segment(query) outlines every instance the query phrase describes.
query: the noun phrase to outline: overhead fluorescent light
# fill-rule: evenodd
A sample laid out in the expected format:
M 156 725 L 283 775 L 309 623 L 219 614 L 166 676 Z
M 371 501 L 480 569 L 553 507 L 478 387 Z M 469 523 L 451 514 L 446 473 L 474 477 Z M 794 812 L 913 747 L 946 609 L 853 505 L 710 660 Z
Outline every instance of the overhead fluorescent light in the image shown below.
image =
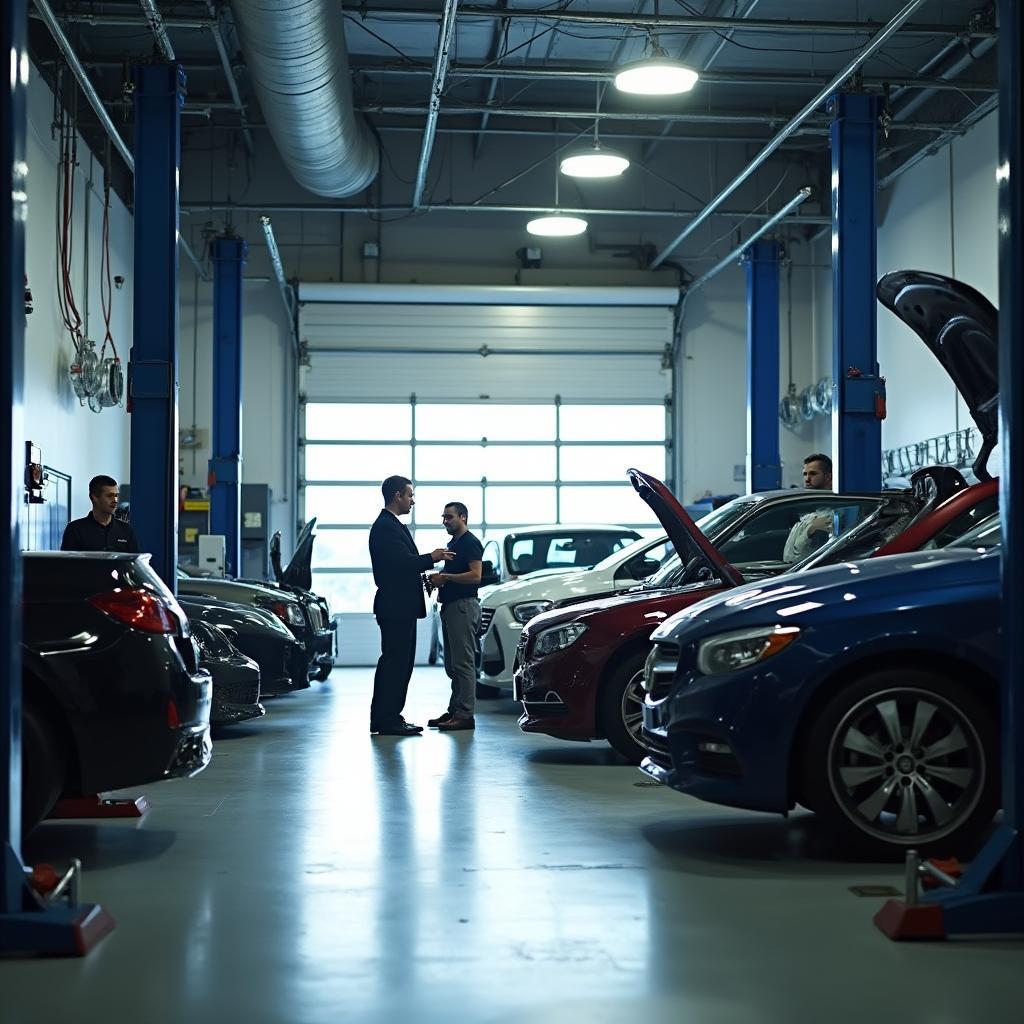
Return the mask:
M 629 93 L 647 95 L 673 95 L 691 91 L 699 78 L 698 72 L 687 66 L 665 57 L 653 57 L 626 67 L 616 74 L 615 85 L 618 90 Z
M 549 237 L 567 237 L 582 234 L 587 228 L 587 222 L 581 218 L 568 216 L 550 215 L 529 221 L 527 225 L 527 231 L 534 235 Z

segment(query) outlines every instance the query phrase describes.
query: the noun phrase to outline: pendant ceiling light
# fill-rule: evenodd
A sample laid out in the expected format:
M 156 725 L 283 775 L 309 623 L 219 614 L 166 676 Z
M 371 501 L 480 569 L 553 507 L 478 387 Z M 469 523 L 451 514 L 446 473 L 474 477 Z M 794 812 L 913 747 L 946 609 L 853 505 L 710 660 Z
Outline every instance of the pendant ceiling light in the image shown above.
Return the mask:
M 617 89 L 623 92 L 645 95 L 675 95 L 691 91 L 700 77 L 696 70 L 671 58 L 663 48 L 653 34 L 648 34 L 650 53 L 645 59 L 626 66 L 616 74 L 614 81 Z M 655 0 L 655 12 L 658 13 L 658 0 Z
M 547 237 L 567 237 L 581 234 L 587 230 L 587 220 L 573 216 L 552 214 L 528 221 L 527 230 L 530 234 Z
M 602 149 L 598 135 L 601 92 L 601 83 L 597 83 L 597 92 L 593 143 L 592 147 L 572 153 L 561 160 L 560 169 L 562 173 L 574 177 L 594 179 L 616 177 L 622 174 L 630 165 L 628 158 L 614 151 Z

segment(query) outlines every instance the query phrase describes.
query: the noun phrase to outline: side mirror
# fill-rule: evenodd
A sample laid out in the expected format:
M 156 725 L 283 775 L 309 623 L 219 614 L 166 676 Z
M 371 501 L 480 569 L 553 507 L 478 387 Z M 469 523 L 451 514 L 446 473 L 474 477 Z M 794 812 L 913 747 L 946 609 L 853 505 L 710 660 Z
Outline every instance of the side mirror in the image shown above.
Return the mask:
M 494 585 L 500 582 L 500 578 L 491 561 L 485 560 L 481 562 L 482 570 L 482 574 L 480 584 L 482 586 L 487 586 Z

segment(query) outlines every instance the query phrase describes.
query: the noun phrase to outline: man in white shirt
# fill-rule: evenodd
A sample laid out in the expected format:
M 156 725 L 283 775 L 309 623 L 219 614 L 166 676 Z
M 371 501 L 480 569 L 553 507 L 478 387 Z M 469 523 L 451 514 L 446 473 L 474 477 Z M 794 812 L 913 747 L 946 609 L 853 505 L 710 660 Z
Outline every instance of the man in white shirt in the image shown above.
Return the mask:
M 792 528 L 786 542 L 783 557 L 786 562 L 792 564 L 800 561 L 825 544 L 833 536 L 833 512 L 829 509 L 818 509 L 801 517 Z M 803 465 L 804 486 L 809 489 L 832 491 L 832 460 L 822 453 L 814 453 L 805 458 Z

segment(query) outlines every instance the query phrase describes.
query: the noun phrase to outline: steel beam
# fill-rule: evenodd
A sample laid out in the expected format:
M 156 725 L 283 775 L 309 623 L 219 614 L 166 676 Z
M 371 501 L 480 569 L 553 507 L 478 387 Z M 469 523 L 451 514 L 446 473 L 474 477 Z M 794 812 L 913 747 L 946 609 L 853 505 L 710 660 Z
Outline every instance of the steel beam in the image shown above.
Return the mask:
M 225 536 L 225 570 L 227 575 L 238 576 L 241 570 L 242 394 L 243 273 L 247 258 L 247 243 L 240 238 L 222 237 L 212 243 L 213 281 L 213 406 L 212 457 L 209 462 L 208 484 L 211 502 L 211 532 Z
M 832 419 L 833 435 L 832 457 L 838 469 L 837 486 L 840 491 L 878 491 L 881 486 L 881 420 L 885 411 L 885 386 L 877 362 L 877 308 L 875 286 L 877 277 L 876 180 L 878 122 L 881 99 L 870 95 L 841 93 L 833 97 L 832 168 L 833 372 L 838 394 Z
M 22 574 L 18 524 L 22 496 L 24 456 L 23 403 L 25 304 L 24 266 L 29 170 L 26 161 L 26 110 L 29 75 L 26 8 L 21 2 L 0 6 L 0 51 L 6 63 L 0 84 L 0 252 L 3 256 L 0 278 L 0 319 L 4 341 L 0 348 L 0 478 L 7 480 L 0 553 L 0 649 L 0 895 L 0 954 L 84 955 L 113 928 L 113 922 L 99 906 L 73 903 L 45 903 L 30 886 L 21 858 L 22 722 L 21 610 Z
M 747 280 L 747 426 L 746 481 L 748 493 L 781 488 L 781 461 L 778 410 L 780 374 L 780 326 L 779 270 L 783 247 L 776 241 L 758 241 L 748 248 L 745 261 Z
M 152 566 L 171 589 L 176 592 L 178 501 L 177 497 L 178 467 L 178 185 L 180 166 L 180 117 L 185 95 L 185 74 L 177 64 L 138 65 L 134 70 L 135 129 L 134 288 L 133 340 L 129 370 L 129 399 L 131 406 L 130 474 L 132 521 L 142 550 L 152 553 Z

